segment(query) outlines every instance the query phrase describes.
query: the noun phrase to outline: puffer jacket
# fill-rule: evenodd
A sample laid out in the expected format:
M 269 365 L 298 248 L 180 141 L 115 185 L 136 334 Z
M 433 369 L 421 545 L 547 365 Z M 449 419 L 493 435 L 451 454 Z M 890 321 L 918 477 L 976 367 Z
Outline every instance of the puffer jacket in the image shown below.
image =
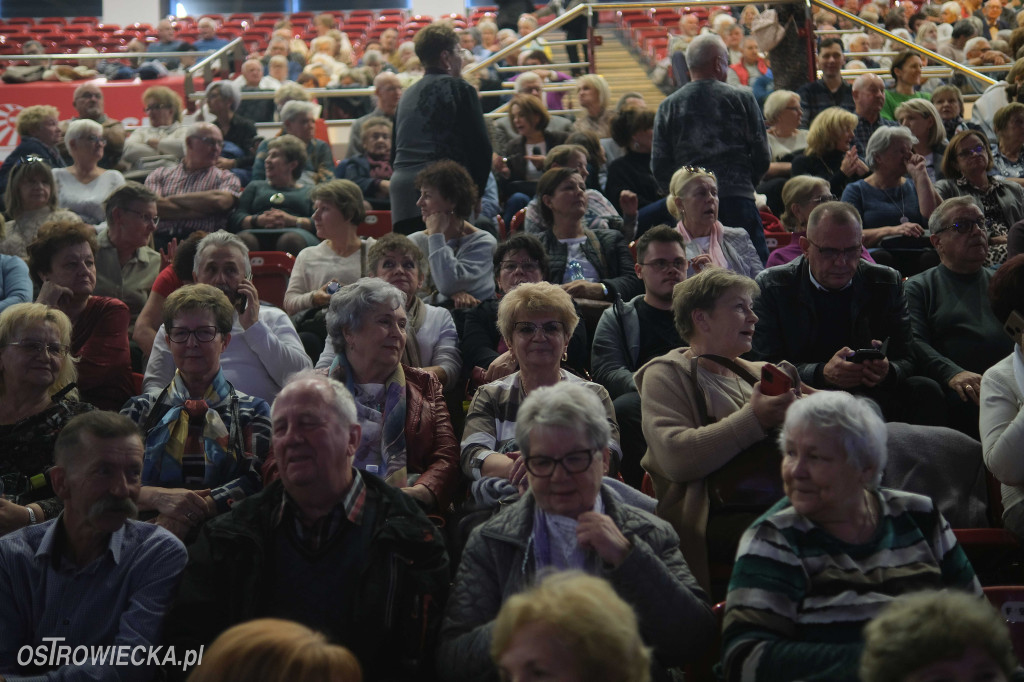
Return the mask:
M 376 505 L 376 524 L 363 577 L 357 585 L 325 585 L 323 589 L 350 589 L 355 595 L 352 612 L 338 617 L 359 621 L 362 635 L 358 641 L 343 642 L 360 660 L 367 680 L 432 680 L 430 666 L 440 612 L 448 590 L 449 558 L 433 524 L 410 498 L 372 476 L 364 475 L 367 507 Z M 285 487 L 278 480 L 259 493 L 235 505 L 230 513 L 217 517 L 205 525 L 191 548 L 177 596 L 165 622 L 164 642 L 180 651 L 208 646 L 221 632 L 238 623 L 266 616 L 266 597 L 272 583 L 275 534 L 274 515 L 281 505 Z M 185 679 L 179 665 L 176 670 L 166 669 L 170 679 Z
M 600 282 L 606 285 L 611 301 L 617 294 L 626 300 L 643 293 L 643 284 L 636 276 L 634 268 L 634 259 L 628 248 L 628 244 L 622 233 L 617 230 L 603 229 L 594 230 L 584 229 L 584 233 L 587 238 L 581 245 L 582 251 L 598 273 Z M 568 257 L 568 246 L 560 242 L 554 235 L 553 230 L 549 229 L 538 235 L 549 257 L 549 275 L 546 281 L 561 285 L 564 276 Z
M 601 576 L 610 582 L 616 593 L 631 605 L 637 614 L 644 643 L 653 647 L 657 666 L 674 667 L 701 655 L 714 640 L 716 627 L 705 592 L 699 587 L 678 548 L 678 537 L 665 521 L 625 504 L 609 487 L 602 485 L 601 493 L 606 513 L 633 546 L 625 561 L 618 568 L 602 565 Z M 439 677 L 449 682 L 498 680 L 498 675 L 489 655 L 493 622 L 505 599 L 528 588 L 534 580 L 534 555 L 531 539 L 536 501 L 529 493 L 475 530 L 468 541 L 445 614 L 437 660 Z

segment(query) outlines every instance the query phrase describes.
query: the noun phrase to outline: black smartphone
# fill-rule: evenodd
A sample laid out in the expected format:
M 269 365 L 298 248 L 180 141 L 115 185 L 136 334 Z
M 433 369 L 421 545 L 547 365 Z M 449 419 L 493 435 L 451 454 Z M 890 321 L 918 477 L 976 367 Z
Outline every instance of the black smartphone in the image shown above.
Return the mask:
M 234 305 L 239 315 L 243 314 L 246 309 L 248 300 L 247 296 L 236 290 Z M 251 275 L 246 277 L 247 280 L 251 281 Z
M 888 337 L 879 348 L 869 348 L 856 350 L 848 359 L 850 362 L 861 363 L 867 360 L 878 360 L 885 359 L 887 355 L 887 348 L 889 340 Z

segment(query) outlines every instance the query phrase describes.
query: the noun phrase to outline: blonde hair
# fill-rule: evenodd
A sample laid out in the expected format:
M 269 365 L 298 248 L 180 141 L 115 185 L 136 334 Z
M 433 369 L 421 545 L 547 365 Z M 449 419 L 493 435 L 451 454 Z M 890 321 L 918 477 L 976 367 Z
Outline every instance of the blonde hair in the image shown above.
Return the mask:
M 521 321 L 520 316 L 545 312 L 553 313 L 562 323 L 565 329 L 566 339 L 571 336 L 579 321 L 571 296 L 559 286 L 546 282 L 521 284 L 502 297 L 498 307 L 497 324 L 499 330 L 506 342 L 510 347 L 516 321 Z
M 669 188 L 669 194 L 666 200 L 667 204 L 667 208 L 672 216 L 678 220 L 683 220 L 682 210 L 677 205 L 677 199 L 681 197 L 684 189 L 691 181 L 701 177 L 707 177 L 713 179 L 717 188 L 717 180 L 713 172 L 700 168 L 689 166 L 684 166 L 676 171 L 671 178 Z
M 181 122 L 182 116 L 183 103 L 181 97 L 173 90 L 164 86 L 153 86 L 144 91 L 142 101 L 144 105 L 151 101 L 158 105 L 163 107 L 170 106 L 173 111 L 173 121 Z
M 751 278 L 717 266 L 711 266 L 673 286 L 672 308 L 675 325 L 680 337 L 688 343 L 692 343 L 690 338 L 695 330 L 691 314 L 696 310 L 712 311 L 721 296 L 731 288 L 737 287 L 754 297 L 759 295 L 760 289 L 756 282 Z
M 829 181 L 816 176 L 800 175 L 791 178 L 784 184 L 781 195 L 784 206 L 784 211 L 780 219 L 782 223 L 792 231 L 796 231 L 800 226 L 790 207 L 794 204 L 802 203 L 811 200 L 819 188 L 823 191 L 831 193 Z
M 9 307 L 0 314 L 0 350 L 15 340 L 15 336 L 29 326 L 44 323 L 51 325 L 57 330 L 61 345 L 70 346 L 72 329 L 71 321 L 61 310 L 37 303 L 19 303 Z M 54 381 L 47 389 L 47 394 L 52 396 L 77 379 L 77 372 L 73 359 L 69 356 L 64 356 L 61 366 Z M 0 396 L 6 392 L 6 384 L 3 370 L 0 368 Z M 76 392 L 71 393 L 77 397 Z
M 52 118 L 59 121 L 59 113 L 56 107 L 45 105 L 35 105 L 23 108 L 18 115 L 16 121 L 16 128 L 18 135 L 22 137 L 29 136 L 33 136 L 45 119 Z
M 805 155 L 819 157 L 835 148 L 835 143 L 840 134 L 855 128 L 858 120 L 856 114 L 839 107 L 829 107 L 817 115 L 811 123 L 808 133 Z
M 930 147 L 934 147 L 947 141 L 946 133 L 944 124 L 936 108 L 930 101 L 923 99 L 912 99 L 904 102 L 897 107 L 894 113 L 894 116 L 898 122 L 902 113 L 916 113 L 933 122 L 933 126 L 929 138 L 925 141 Z
M 556 631 L 556 640 L 572 659 L 580 678 L 593 682 L 649 682 L 651 650 L 645 647 L 639 633 L 638 620 L 630 605 L 623 600 L 606 580 L 575 571 L 551 573 L 528 591 L 510 597 L 501 608 L 495 620 L 491 644 L 491 657 L 496 663 L 524 627 L 534 624 L 544 624 Z
M 577 79 L 577 92 L 585 83 L 594 88 L 599 94 L 599 99 L 602 109 L 607 109 L 610 103 L 611 97 L 610 87 L 604 77 L 598 74 L 585 74 Z
M 265 618 L 242 623 L 227 630 L 216 639 L 206 653 L 200 666 L 195 667 L 187 682 L 219 682 L 230 679 L 252 682 L 292 682 L 297 679 L 306 682 L 362 682 L 362 674 L 359 662 L 348 649 L 328 642 L 324 636 L 298 623 L 281 619 Z

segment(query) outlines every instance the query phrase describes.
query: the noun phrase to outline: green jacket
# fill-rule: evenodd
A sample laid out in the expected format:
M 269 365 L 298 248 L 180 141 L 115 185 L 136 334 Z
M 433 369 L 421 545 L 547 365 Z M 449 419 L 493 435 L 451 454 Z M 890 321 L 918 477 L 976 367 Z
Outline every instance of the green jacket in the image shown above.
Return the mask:
M 438 531 L 413 501 L 373 476 L 363 475 L 367 491 L 366 505 L 378 505 L 370 557 L 358 585 L 325 587 L 349 588 L 355 592 L 353 612 L 339 616 L 360 622 L 360 641 L 340 642 L 351 650 L 361 662 L 366 680 L 422 680 L 431 678 L 432 656 L 449 581 L 449 559 Z M 274 541 L 273 515 L 282 502 L 283 484 L 277 480 L 261 492 L 235 505 L 232 511 L 208 522 L 191 548 L 177 596 L 165 623 L 165 643 L 181 651 L 207 646 L 222 632 L 237 623 L 268 616 L 265 596 L 269 594 L 270 582 L 267 571 L 274 558 L 266 556 Z M 179 669 L 167 671 L 170 679 L 184 679 L 185 673 Z

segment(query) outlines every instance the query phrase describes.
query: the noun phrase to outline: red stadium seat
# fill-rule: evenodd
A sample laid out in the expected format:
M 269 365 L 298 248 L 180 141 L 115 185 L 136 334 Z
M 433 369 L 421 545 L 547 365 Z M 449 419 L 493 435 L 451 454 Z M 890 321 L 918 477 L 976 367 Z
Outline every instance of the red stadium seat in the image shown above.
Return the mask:
M 38 25 L 45 25 L 50 24 L 63 25 L 67 22 L 64 17 L 44 17 L 38 21 Z
M 392 220 L 390 211 L 368 211 L 363 222 L 357 226 L 357 232 L 360 237 L 374 237 L 376 240 L 392 231 Z
M 260 299 L 267 301 L 278 307 L 283 307 L 284 296 L 295 259 L 292 255 L 286 252 L 270 251 L 251 251 L 249 255 L 252 271 L 252 281 L 259 293 Z

